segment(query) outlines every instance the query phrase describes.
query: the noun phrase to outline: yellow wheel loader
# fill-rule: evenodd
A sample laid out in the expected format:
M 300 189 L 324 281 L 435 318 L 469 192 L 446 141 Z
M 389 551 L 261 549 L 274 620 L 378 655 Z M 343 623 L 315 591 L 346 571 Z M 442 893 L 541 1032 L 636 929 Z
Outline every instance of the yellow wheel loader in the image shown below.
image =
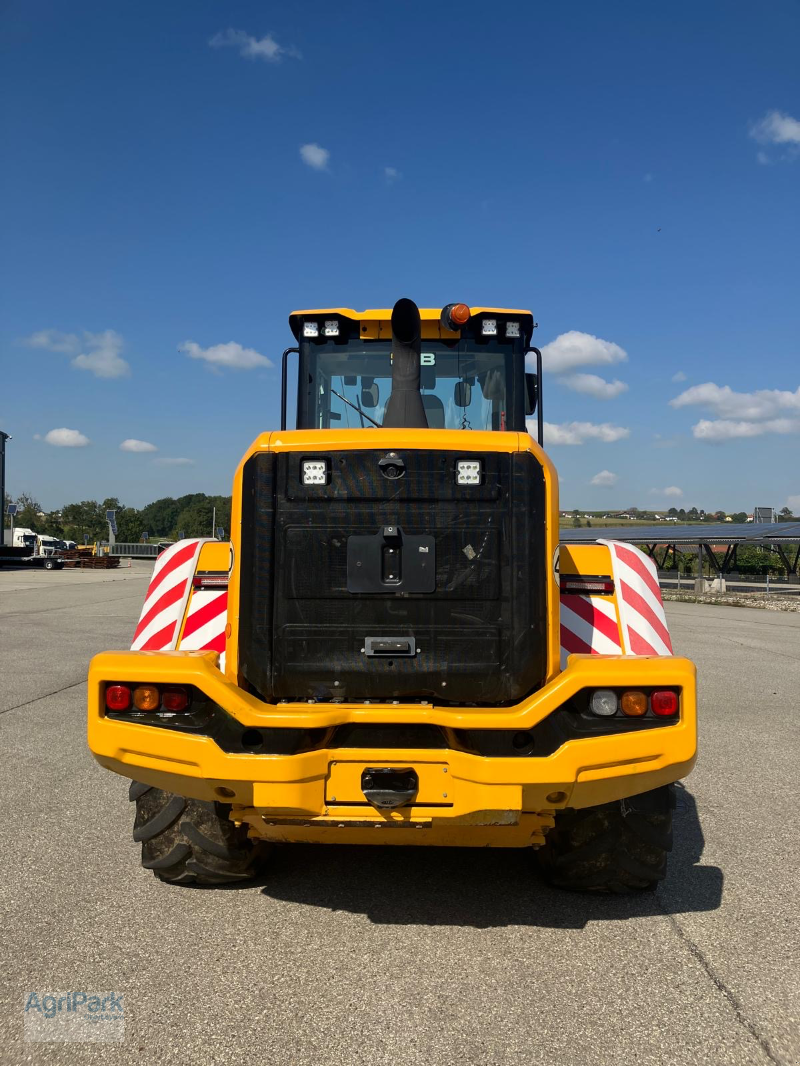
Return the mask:
M 231 543 L 182 539 L 158 557 L 131 649 L 99 654 L 89 671 L 88 741 L 98 763 L 130 779 L 143 865 L 166 882 L 216 884 L 254 877 L 272 843 L 533 847 L 550 882 L 571 889 L 623 892 L 652 888 L 664 874 L 671 841 L 672 784 L 690 772 L 696 756 L 695 668 L 689 660 L 673 656 L 654 565 L 634 547 L 614 542 L 559 546 L 557 475 L 542 446 L 541 354 L 530 346 L 534 325 L 529 311 L 455 305 L 423 310 L 404 298 L 390 310 L 319 309 L 294 312 L 289 323 L 297 342 L 283 355 L 281 427 L 256 438 L 234 474 Z M 296 396 L 295 428 L 287 428 L 289 399 Z

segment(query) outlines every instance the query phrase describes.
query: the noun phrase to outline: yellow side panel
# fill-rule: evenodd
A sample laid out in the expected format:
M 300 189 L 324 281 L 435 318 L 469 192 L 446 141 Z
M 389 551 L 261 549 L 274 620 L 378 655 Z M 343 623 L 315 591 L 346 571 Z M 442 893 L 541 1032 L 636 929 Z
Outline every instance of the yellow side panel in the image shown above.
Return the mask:
M 210 571 L 225 572 L 230 570 L 232 560 L 230 542 L 208 542 L 202 546 L 196 570 L 201 571 Z

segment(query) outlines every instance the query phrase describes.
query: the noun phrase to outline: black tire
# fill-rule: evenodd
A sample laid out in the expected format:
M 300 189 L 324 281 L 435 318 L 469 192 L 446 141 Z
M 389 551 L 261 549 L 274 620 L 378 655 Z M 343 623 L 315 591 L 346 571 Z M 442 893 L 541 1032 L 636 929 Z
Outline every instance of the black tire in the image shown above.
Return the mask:
M 556 813 L 554 829 L 547 835 L 545 847 L 539 851 L 540 866 L 546 878 L 553 886 L 575 891 L 626 893 L 654 889 L 666 873 L 668 854 L 672 847 L 672 812 L 675 804 L 673 786 L 666 786 L 628 799 L 585 809 L 566 809 Z
M 46 559 L 43 565 L 45 570 L 51 570 L 55 569 L 56 564 L 52 559 Z
M 134 841 L 142 843 L 142 865 L 162 881 L 183 884 L 216 885 L 251 879 L 256 876 L 266 855 L 267 847 L 248 838 L 246 826 L 238 826 L 228 819 L 230 805 L 190 799 L 133 781 L 130 786 L 129 798 L 137 804 L 133 835 Z

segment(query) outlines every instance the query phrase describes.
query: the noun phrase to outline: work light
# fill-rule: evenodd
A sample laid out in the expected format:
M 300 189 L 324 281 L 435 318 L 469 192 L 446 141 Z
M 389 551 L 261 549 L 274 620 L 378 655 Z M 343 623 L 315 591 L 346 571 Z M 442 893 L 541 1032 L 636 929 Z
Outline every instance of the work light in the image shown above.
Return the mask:
M 317 321 L 306 321 L 303 325 L 303 336 L 311 338 L 319 336 L 319 327 Z
M 497 332 L 497 320 L 494 318 L 484 318 L 482 321 L 482 335 L 487 336 L 496 336 Z
M 477 485 L 481 483 L 481 464 L 480 460 L 457 460 L 456 465 L 456 483 L 459 485 Z
M 301 465 L 302 475 L 302 483 L 305 485 L 325 485 L 328 480 L 328 464 L 326 459 L 320 460 L 303 460 Z

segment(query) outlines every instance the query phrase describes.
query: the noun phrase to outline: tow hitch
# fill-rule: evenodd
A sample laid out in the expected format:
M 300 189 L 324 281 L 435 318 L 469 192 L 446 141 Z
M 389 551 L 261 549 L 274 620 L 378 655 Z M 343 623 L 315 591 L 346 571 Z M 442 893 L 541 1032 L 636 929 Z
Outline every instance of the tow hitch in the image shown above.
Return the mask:
M 363 770 L 361 777 L 361 787 L 365 797 L 371 805 L 377 809 L 394 809 L 405 805 L 417 794 L 419 787 L 418 775 L 413 768 L 381 767 L 368 767 Z

